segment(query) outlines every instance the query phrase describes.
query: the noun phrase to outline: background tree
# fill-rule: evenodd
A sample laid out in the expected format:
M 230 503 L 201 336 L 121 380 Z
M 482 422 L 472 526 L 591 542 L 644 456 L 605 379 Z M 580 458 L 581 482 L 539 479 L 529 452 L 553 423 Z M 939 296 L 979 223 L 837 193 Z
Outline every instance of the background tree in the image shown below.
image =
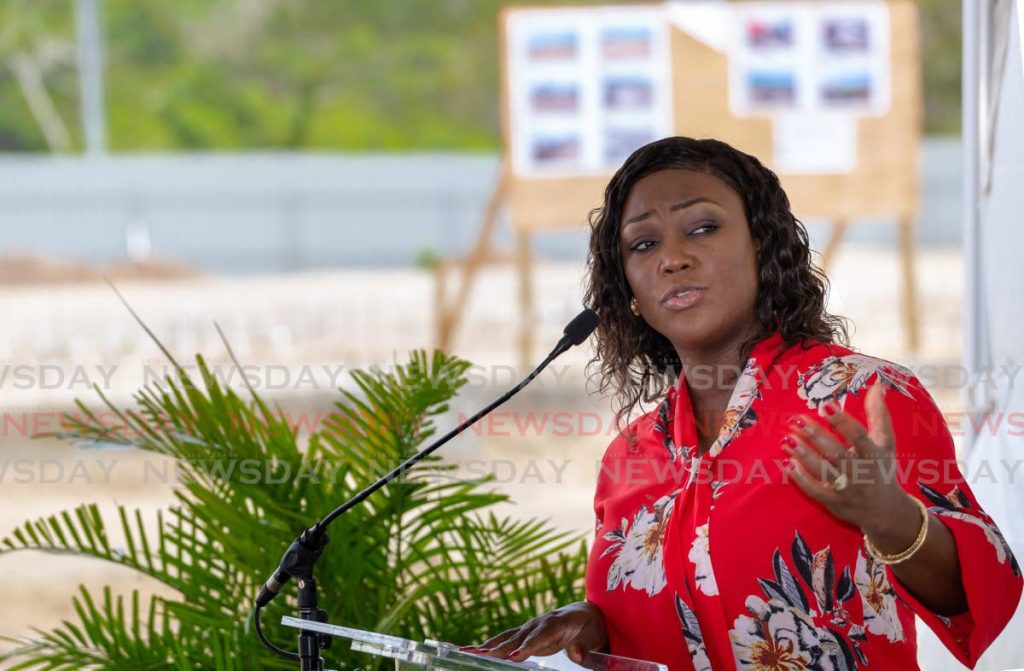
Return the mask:
M 267 148 L 493 150 L 499 148 L 497 24 L 501 6 L 595 4 L 580 0 L 403 0 L 318 2 L 314 0 L 103 0 L 108 124 L 111 150 Z M 67 58 L 73 42 L 73 3 L 68 0 L 0 0 L 0 149 L 24 151 L 59 150 L 80 145 L 73 63 Z M 960 4 L 942 0 L 919 0 L 923 46 L 926 133 L 957 134 L 960 121 Z M 33 76 L 43 82 L 56 114 L 43 111 L 47 104 L 30 102 Z M 36 63 L 34 76 L 23 73 L 25 57 Z

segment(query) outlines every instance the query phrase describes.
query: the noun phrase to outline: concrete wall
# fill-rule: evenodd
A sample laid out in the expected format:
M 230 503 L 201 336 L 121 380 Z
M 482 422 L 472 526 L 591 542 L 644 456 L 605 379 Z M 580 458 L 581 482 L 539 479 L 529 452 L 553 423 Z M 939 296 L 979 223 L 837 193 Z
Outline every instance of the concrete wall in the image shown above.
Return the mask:
M 357 155 L 256 153 L 252 154 L 146 155 L 101 159 L 0 156 L 0 251 L 31 250 L 95 261 L 117 261 L 126 258 L 128 238 L 147 239 L 156 257 L 176 260 L 214 272 L 232 274 L 269 273 L 337 267 L 409 266 L 426 248 L 448 255 L 462 253 L 471 243 L 497 174 L 497 155 L 435 154 Z M 922 148 L 922 215 L 917 235 L 922 245 L 959 245 L 960 159 L 958 140 L 928 140 Z M 586 235 L 582 232 L 545 235 L 537 238 L 536 249 L 541 258 L 583 259 Z M 865 225 L 852 229 L 849 241 L 884 245 L 895 239 L 890 227 Z M 826 228 L 809 223 L 812 236 L 817 240 Z

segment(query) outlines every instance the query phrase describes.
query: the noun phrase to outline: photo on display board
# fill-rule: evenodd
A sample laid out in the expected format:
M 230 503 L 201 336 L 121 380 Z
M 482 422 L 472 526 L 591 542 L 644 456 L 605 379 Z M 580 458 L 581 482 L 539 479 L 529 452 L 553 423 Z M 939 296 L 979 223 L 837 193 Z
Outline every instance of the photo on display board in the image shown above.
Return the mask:
M 729 105 L 734 114 L 742 117 L 767 116 L 798 111 L 882 115 L 889 106 L 889 54 L 888 15 L 884 3 L 858 2 L 835 3 L 821 2 L 793 2 L 770 6 L 766 3 L 736 3 L 736 28 L 731 34 L 729 53 Z
M 824 20 L 822 28 L 823 46 L 826 52 L 831 55 L 856 54 L 866 54 L 870 48 L 870 28 L 866 19 L 858 17 L 848 17 L 846 18 L 832 18 Z
M 653 49 L 652 41 L 653 37 L 650 29 L 642 26 L 635 27 L 611 27 L 604 29 L 601 38 L 601 53 L 604 58 L 611 61 L 624 60 L 645 59 L 651 56 Z
M 604 139 L 604 157 L 606 165 L 610 167 L 617 167 L 636 149 L 656 139 L 653 129 L 649 127 L 635 128 L 613 128 L 605 128 Z
M 748 73 L 747 83 L 748 87 L 747 95 L 750 101 L 760 107 L 785 107 L 794 105 L 797 100 L 796 74 L 788 70 L 773 71 L 755 70 Z
M 578 50 L 578 37 L 575 31 L 559 31 L 534 34 L 529 38 L 527 50 L 529 60 L 536 62 L 553 62 L 575 60 Z
M 794 22 L 788 18 L 771 20 L 751 19 L 746 22 L 745 31 L 747 44 L 750 49 L 763 51 L 784 48 L 791 48 L 795 42 Z
M 605 80 L 603 97 L 605 109 L 612 112 L 648 110 L 652 107 L 654 97 L 653 84 L 649 78 L 640 76 L 623 76 L 609 78 Z
M 540 114 L 573 114 L 577 112 L 579 105 L 579 94 L 577 85 L 573 83 L 541 83 L 533 85 L 530 92 L 530 105 L 532 112 Z
M 579 136 L 573 132 L 563 134 L 538 134 L 533 137 L 531 144 L 531 152 L 533 163 L 537 168 L 560 167 L 572 167 L 577 165 L 581 156 Z
M 873 80 L 869 72 L 859 71 L 835 74 L 827 77 L 822 81 L 820 92 L 822 103 L 827 106 L 841 106 L 851 104 L 861 105 L 870 102 L 872 97 Z
M 662 90 L 670 84 L 668 29 L 661 10 L 655 7 L 606 9 L 562 7 L 556 10 L 519 9 L 511 11 L 506 19 L 507 77 L 510 152 L 513 172 L 519 177 L 558 178 L 580 174 L 597 174 L 616 168 L 623 158 L 642 144 L 671 133 L 671 97 Z

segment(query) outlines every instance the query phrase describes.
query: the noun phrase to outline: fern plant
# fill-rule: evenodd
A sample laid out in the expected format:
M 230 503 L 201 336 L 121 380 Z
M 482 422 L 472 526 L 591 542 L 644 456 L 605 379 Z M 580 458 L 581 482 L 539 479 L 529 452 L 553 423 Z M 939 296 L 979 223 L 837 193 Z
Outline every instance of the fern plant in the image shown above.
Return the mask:
M 16 649 L 0 658 L 18 669 L 242 669 L 293 668 L 295 663 L 272 655 L 258 644 L 251 627 L 251 600 L 290 542 L 301 530 L 408 457 L 435 433 L 435 421 L 465 382 L 466 361 L 438 352 L 417 351 L 393 371 L 354 371 L 355 392 L 343 391 L 329 419 L 302 444 L 293 425 L 249 388 L 245 398 L 220 383 L 199 355 L 194 380 L 175 362 L 175 373 L 137 391 L 133 408 L 121 409 L 96 389 L 117 423 L 104 422 L 82 402 L 66 438 L 124 445 L 173 458 L 177 469 L 175 503 L 148 524 L 141 511 L 120 506 L 107 512 L 92 503 L 23 524 L 0 543 L 0 554 L 29 551 L 69 554 L 110 562 L 146 575 L 173 589 L 174 597 L 117 594 L 108 586 L 97 593 L 83 586 L 73 599 L 75 618 L 26 639 L 16 639 Z M 488 489 L 485 481 L 462 481 L 453 476 L 455 467 L 432 456 L 337 520 L 330 528 L 331 540 L 317 567 L 320 601 L 334 623 L 411 638 L 473 642 L 516 625 L 539 612 L 580 597 L 587 548 L 578 536 L 557 532 L 544 521 L 518 521 L 497 516 L 489 509 L 507 498 Z M 295 613 L 293 591 L 287 590 L 264 611 L 264 626 L 272 642 L 293 650 L 295 630 L 279 627 L 280 615 Z M 327 655 L 336 666 L 375 666 L 338 646 Z

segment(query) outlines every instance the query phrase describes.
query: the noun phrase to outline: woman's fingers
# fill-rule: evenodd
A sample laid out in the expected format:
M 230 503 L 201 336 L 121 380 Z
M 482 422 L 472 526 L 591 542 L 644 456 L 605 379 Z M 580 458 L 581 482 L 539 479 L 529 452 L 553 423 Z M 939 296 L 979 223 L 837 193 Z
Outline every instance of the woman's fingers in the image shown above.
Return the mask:
M 505 639 L 496 645 L 490 647 L 489 652 L 494 655 L 507 658 L 514 652 L 518 650 L 529 635 L 531 630 L 530 625 L 533 623 L 528 623 L 515 631 L 513 635 Z
M 523 625 L 523 627 L 507 630 L 489 639 L 478 645 L 465 647 L 464 650 L 472 652 L 485 652 L 493 650 L 511 640 L 519 634 L 526 625 Z
M 521 627 L 519 628 L 511 629 L 503 632 L 489 639 L 477 647 L 482 648 L 491 648 L 502 643 L 516 634 L 520 631 Z
M 479 646 L 472 646 L 462 649 L 466 651 L 516 661 L 522 661 L 534 656 L 544 656 L 557 653 L 562 647 L 561 642 L 550 629 L 545 631 L 538 627 L 530 627 L 530 622 L 506 636 L 507 632 Z M 492 645 L 490 641 L 504 637 Z
M 884 400 L 884 386 L 880 381 L 876 381 L 868 391 L 865 401 L 865 409 L 871 440 L 882 448 L 890 452 L 896 450 L 891 418 Z
M 836 402 L 830 401 L 824 405 L 824 413 L 829 422 L 850 446 L 857 455 L 864 458 L 876 458 L 890 442 L 886 440 L 879 442 L 873 438 L 867 429 L 857 420 L 842 410 Z M 869 405 L 873 394 L 877 394 L 876 390 L 877 384 L 869 389 L 865 403 L 869 425 L 873 424 Z M 877 417 L 875 421 L 881 421 Z
M 544 656 L 554 654 L 560 650 L 566 649 L 581 660 L 585 656 L 584 649 L 599 648 L 605 644 L 606 636 L 603 617 L 597 608 L 587 602 L 578 602 L 541 615 L 527 622 L 518 628 L 504 632 L 490 639 L 481 645 L 461 648 L 465 651 L 516 661 L 522 661 L 533 656 Z
M 833 465 L 839 467 L 847 456 L 847 448 L 833 437 L 830 432 L 807 415 L 798 415 L 790 419 L 788 423 L 791 429 L 791 435 L 802 439 L 804 443 L 809 445 Z
M 799 461 L 805 472 L 823 482 L 827 482 L 833 479 L 838 475 L 839 471 L 835 464 L 823 457 L 817 450 L 810 446 L 807 440 L 801 435 L 792 434 L 783 439 L 782 448 L 791 458 Z
M 558 638 L 550 629 L 545 632 L 535 628 L 507 658 L 512 661 L 523 661 L 533 656 L 545 656 L 557 653 L 563 646 Z
M 838 498 L 836 492 L 811 474 L 807 472 L 804 466 L 798 461 L 791 461 L 791 466 L 789 471 L 789 475 L 792 481 L 806 494 L 813 499 L 827 506 L 835 505 Z
M 577 644 L 571 644 L 566 650 L 570 660 L 577 664 L 582 665 L 587 653 L 581 645 Z

